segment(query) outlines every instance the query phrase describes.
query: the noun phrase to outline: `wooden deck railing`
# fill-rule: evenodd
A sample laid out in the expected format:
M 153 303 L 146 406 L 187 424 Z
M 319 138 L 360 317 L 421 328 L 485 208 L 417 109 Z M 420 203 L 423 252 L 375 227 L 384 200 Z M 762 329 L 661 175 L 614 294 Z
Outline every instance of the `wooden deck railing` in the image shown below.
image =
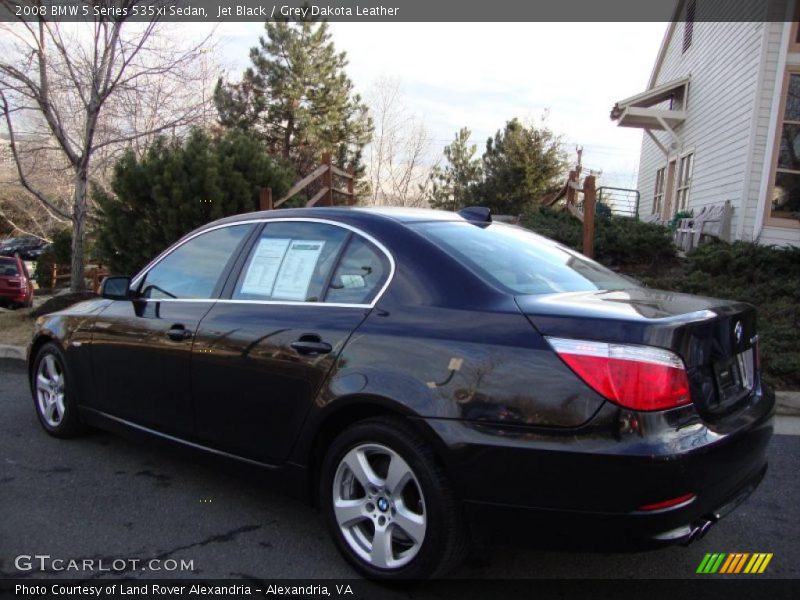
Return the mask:
M 278 207 L 322 177 L 321 188 L 306 202 L 305 207 L 320 206 L 351 205 L 355 203 L 354 183 L 355 179 L 352 169 L 344 170 L 333 165 L 330 152 L 322 156 L 322 163 L 309 174 L 296 182 L 282 198 L 273 202 L 271 188 L 262 189 L 259 202 L 261 210 L 270 210 Z M 343 199 L 343 203 L 336 200 Z

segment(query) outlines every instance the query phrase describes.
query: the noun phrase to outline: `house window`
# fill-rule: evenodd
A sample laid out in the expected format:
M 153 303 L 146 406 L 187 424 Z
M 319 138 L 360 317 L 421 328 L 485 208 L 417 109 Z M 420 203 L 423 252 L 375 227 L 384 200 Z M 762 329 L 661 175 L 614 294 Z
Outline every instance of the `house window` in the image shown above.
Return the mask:
M 774 218 L 782 218 L 795 219 L 800 218 L 800 74 L 789 73 L 784 100 L 784 109 L 780 126 L 780 135 L 777 160 L 773 182 L 773 187 L 771 197 L 770 216 Z
M 689 192 L 693 171 L 693 153 L 689 153 L 680 158 L 677 183 L 676 188 L 676 193 L 675 212 L 684 211 L 688 209 Z
M 692 43 L 694 20 L 695 22 L 696 4 L 696 0 L 688 0 L 686 4 L 686 8 L 684 24 L 684 34 L 682 51 L 685 53 L 690 47 Z
M 665 184 L 665 167 L 657 170 L 656 174 L 654 194 L 652 208 L 652 214 L 659 214 L 662 212 Z

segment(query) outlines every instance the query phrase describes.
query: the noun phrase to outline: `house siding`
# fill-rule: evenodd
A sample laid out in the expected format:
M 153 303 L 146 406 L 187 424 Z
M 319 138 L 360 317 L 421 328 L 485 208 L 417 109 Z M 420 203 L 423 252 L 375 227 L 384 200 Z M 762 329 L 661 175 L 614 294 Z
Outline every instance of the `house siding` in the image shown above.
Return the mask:
M 682 49 L 684 23 L 677 23 L 668 42 L 661 66 L 653 83 L 657 85 L 686 76 L 691 77 L 686 105 L 687 119 L 674 130 L 681 139 L 681 147 L 672 150 L 672 157 L 689 151 L 694 151 L 694 170 L 689 195 L 689 206 L 696 212 L 704 206 L 729 200 L 734 208 L 730 230 L 736 233 L 741 216 L 739 208 L 744 194 L 745 174 L 752 166 L 748 164 L 755 103 L 758 90 L 763 27 L 771 25 L 759 22 L 759 7 L 748 0 L 734 0 L 728 8 L 732 18 L 741 22 L 703 22 L 699 14 L 695 23 L 691 47 L 684 53 Z M 651 214 L 656 170 L 667 165 L 666 156 L 645 133 L 643 138 L 638 181 L 638 188 L 642 196 L 641 215 Z M 653 131 L 666 147 L 672 142 L 667 132 Z M 748 191 L 752 186 L 752 180 L 747 183 Z
M 763 211 L 763 204 L 759 200 L 762 193 L 762 185 L 765 163 L 771 161 L 772 149 L 768 139 L 770 127 L 774 118 L 772 114 L 775 95 L 781 93 L 782 76 L 778 76 L 779 58 L 781 53 L 784 24 L 779 22 L 765 23 L 766 31 L 762 57 L 761 80 L 755 99 L 755 113 L 751 141 L 752 145 L 748 186 L 745 191 L 746 197 L 744 214 L 738 237 L 752 242 L 756 237 L 757 211 Z

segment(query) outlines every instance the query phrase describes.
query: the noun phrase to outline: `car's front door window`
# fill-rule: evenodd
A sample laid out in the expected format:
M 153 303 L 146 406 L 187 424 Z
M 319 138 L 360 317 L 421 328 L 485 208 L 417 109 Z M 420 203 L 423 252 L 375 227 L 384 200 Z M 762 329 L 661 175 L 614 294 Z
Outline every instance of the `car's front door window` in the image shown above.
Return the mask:
M 201 234 L 178 247 L 164 258 L 147 273 L 140 287 L 142 297 L 162 299 L 204 299 L 213 298 L 221 277 L 237 248 L 251 229 L 252 225 L 246 224 L 220 228 Z

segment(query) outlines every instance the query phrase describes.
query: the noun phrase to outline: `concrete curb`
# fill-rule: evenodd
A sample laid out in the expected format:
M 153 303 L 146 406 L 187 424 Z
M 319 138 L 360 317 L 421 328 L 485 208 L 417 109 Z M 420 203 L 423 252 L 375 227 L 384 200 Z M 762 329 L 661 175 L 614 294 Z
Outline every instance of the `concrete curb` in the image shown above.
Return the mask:
M 782 391 L 778 391 L 776 394 L 777 414 L 791 416 L 796 416 L 800 417 L 800 392 Z
M 792 391 L 776 391 L 777 414 L 782 415 L 800 417 L 800 392 Z M 26 346 L 4 345 L 0 344 L 0 359 L 7 359 L 26 360 Z
M 0 344 L 0 358 L 22 360 L 26 360 L 26 346 L 4 345 Z

